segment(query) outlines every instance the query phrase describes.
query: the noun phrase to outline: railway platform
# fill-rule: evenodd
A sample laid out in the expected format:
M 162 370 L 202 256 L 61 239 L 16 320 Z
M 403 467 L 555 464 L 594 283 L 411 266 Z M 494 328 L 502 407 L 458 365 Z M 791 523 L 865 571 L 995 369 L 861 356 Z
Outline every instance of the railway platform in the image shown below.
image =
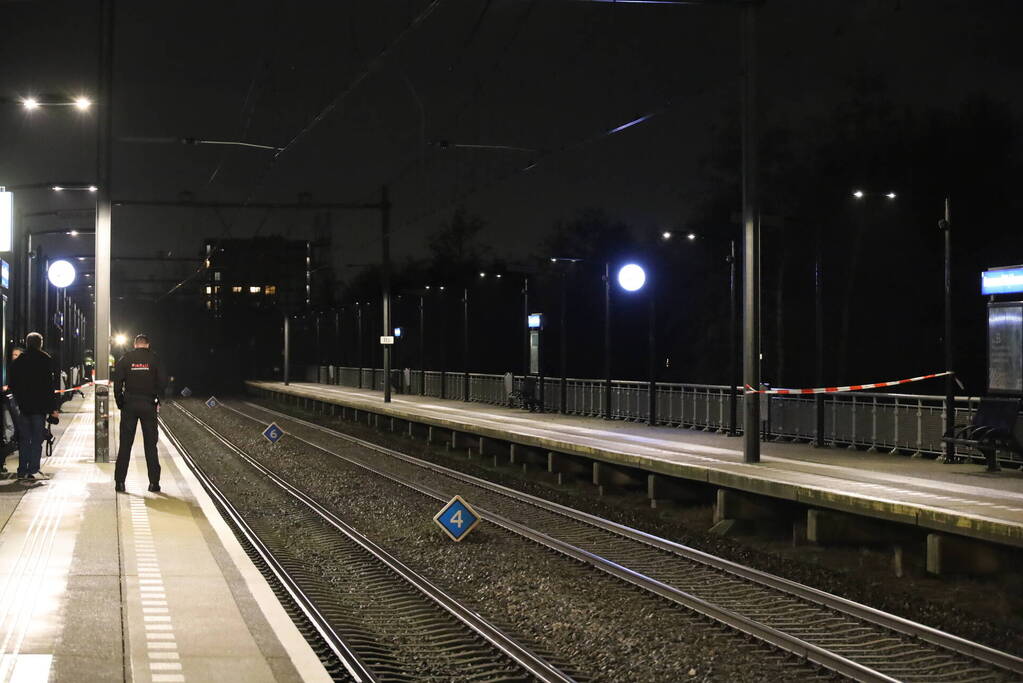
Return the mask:
M 141 681 L 163 683 L 194 681 L 328 681 L 329 676 L 200 486 L 166 439 L 161 436 L 162 493 L 149 493 L 140 433 L 136 441 L 125 494 L 114 494 L 112 464 L 94 463 L 92 393 L 65 404 L 52 456 L 44 459 L 42 470 L 53 477 L 46 482 L 26 484 L 7 478 L 0 485 L 0 681 Z M 111 431 L 116 434 L 116 414 Z
M 743 464 L 740 440 L 716 433 L 548 413 L 531 413 L 505 407 L 409 395 L 395 395 L 389 405 L 382 402 L 382 392 L 313 383 L 249 381 L 250 392 L 296 401 L 333 412 L 352 411 L 398 421 L 402 429 L 426 431 L 429 438 L 449 440 L 458 447 L 470 447 L 485 455 L 509 450 L 511 462 L 532 460 L 552 473 L 567 472 L 592 478 L 598 487 L 621 485 L 645 486 L 652 503 L 691 496 L 687 483 L 716 489 L 716 519 L 722 522 L 770 516 L 772 502 L 804 509 L 809 540 L 856 539 L 889 533 L 892 528 L 910 526 L 927 535 L 928 566 L 934 574 L 961 570 L 982 572 L 994 562 L 987 551 L 1003 546 L 1023 548 L 1023 474 L 1017 471 L 985 472 L 982 464 L 942 464 L 933 460 L 837 448 L 815 449 L 804 444 L 765 442 L 760 464 Z

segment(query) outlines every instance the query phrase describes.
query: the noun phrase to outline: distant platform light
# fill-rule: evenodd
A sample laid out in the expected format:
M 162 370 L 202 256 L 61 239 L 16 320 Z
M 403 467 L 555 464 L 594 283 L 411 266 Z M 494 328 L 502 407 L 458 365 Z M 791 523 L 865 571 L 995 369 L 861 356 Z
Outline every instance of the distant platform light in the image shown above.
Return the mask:
M 23 107 L 27 110 L 34 110 L 40 107 L 39 101 L 34 98 L 29 97 L 23 99 L 22 102 Z
M 47 271 L 48 278 L 51 284 L 56 287 L 61 289 L 70 285 L 74 282 L 76 274 L 74 266 L 68 261 L 62 259 L 53 262 L 49 267 Z
M 670 240 L 673 236 L 672 232 L 668 231 L 665 231 L 661 233 L 661 238 L 664 240 Z
M 853 196 L 858 199 L 860 199 L 864 197 L 864 192 L 861 190 L 857 190 L 853 192 Z
M 690 241 L 694 241 L 697 237 L 698 236 L 694 233 L 691 232 L 687 234 L 687 239 Z
M 82 111 L 86 111 L 91 107 L 92 103 L 90 99 L 84 96 L 80 96 L 74 99 L 74 105 L 78 110 Z
M 625 265 L 619 270 L 617 278 L 620 285 L 623 289 L 630 292 L 637 291 L 644 286 L 646 279 L 646 275 L 644 269 L 640 266 L 634 263 Z
M 894 192 L 890 192 L 885 195 L 889 199 L 895 199 L 898 195 Z

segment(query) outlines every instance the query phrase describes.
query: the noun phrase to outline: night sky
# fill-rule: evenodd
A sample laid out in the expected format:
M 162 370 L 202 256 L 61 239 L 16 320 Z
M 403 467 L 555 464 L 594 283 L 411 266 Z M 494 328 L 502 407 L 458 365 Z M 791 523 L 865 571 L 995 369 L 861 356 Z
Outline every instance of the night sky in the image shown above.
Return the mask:
M 461 205 L 486 222 L 480 241 L 510 261 L 533 255 L 553 224 L 596 208 L 642 231 L 686 226 L 715 185 L 706 161 L 737 112 L 740 83 L 738 13 L 731 8 L 520 0 L 385 2 L 119 2 L 115 43 L 114 199 L 176 199 L 184 191 L 197 199 L 227 201 L 291 201 L 304 192 L 321 201 L 372 201 L 387 182 L 395 205 L 395 255 L 399 259 L 421 253 L 425 239 Z M 980 92 L 1008 105 L 1019 119 L 1023 54 L 1017 42 L 1023 10 L 1014 0 L 767 0 L 759 16 L 762 127 L 784 125 L 796 131 L 847 98 L 856 78 L 883 80 L 892 106 L 955 110 L 969 96 Z M 39 93 L 94 94 L 97 65 L 98 2 L 0 2 L 4 39 L 0 45 L 0 94 L 9 99 Z M 15 104 L 5 104 L 0 129 L 0 184 L 13 185 L 95 177 L 93 115 L 51 108 L 28 116 Z M 196 255 L 205 237 L 275 234 L 306 238 L 313 217 L 298 213 L 121 208 L 114 215 L 114 255 Z M 341 264 L 367 262 L 378 258 L 377 217 L 371 213 L 335 213 L 334 263 L 341 278 L 353 276 Z M 84 197 L 40 191 L 18 195 L 23 210 L 43 210 L 86 205 Z M 289 147 L 275 159 L 268 151 L 152 142 L 182 136 Z M 505 145 L 527 150 L 440 149 L 437 140 L 457 144 Z M 654 111 L 656 116 L 614 136 L 601 134 Z M 1006 225 L 1004 238 L 1019 249 L 1018 233 Z M 336 107 L 301 135 L 332 100 Z M 170 280 L 186 270 L 169 267 Z

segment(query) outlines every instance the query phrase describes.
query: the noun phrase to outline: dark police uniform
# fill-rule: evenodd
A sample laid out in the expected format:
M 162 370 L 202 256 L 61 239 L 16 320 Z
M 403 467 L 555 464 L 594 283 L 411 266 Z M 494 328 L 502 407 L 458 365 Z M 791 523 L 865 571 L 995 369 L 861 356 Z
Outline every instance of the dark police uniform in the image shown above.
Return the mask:
M 126 477 L 136 430 L 136 422 L 141 423 L 150 487 L 158 487 L 161 473 L 157 452 L 158 429 L 157 424 L 157 405 L 167 379 L 156 356 L 149 348 L 136 348 L 124 355 L 116 364 L 113 375 L 113 381 L 115 401 L 121 410 L 120 440 L 115 469 L 115 482 L 122 487 Z

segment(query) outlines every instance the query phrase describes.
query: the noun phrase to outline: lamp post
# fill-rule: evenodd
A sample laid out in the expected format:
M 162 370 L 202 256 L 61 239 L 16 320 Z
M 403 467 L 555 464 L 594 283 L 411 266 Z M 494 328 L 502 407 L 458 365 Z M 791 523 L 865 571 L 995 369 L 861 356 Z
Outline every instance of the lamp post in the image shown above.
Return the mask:
M 951 373 L 945 377 L 945 409 L 944 432 L 947 437 L 953 437 L 955 425 L 955 389 L 954 360 L 952 309 L 952 269 L 951 265 L 952 251 L 952 228 L 950 210 L 950 198 L 946 197 L 944 203 L 944 216 L 939 222 L 939 228 L 944 234 L 944 342 L 945 370 Z M 947 462 L 954 462 L 956 450 L 955 444 L 946 440 L 944 457 Z
M 604 368 L 602 412 L 603 419 L 612 420 L 612 346 L 611 323 L 611 262 L 606 260 L 603 264 L 604 299 Z M 620 287 L 630 292 L 637 291 L 643 287 L 646 281 L 646 274 L 642 267 L 634 263 L 628 263 L 619 269 L 616 276 Z M 550 257 L 550 263 L 586 263 L 598 266 L 597 262 L 589 261 L 580 258 L 558 257 Z M 562 382 L 564 387 L 564 369 L 562 369 Z
M 739 306 L 739 291 L 737 277 L 738 260 L 737 255 L 737 240 L 733 238 L 728 238 L 728 252 L 725 260 L 729 267 L 729 302 L 730 324 L 729 338 L 730 342 L 729 351 L 729 425 L 727 435 L 733 437 L 739 435 L 738 428 L 738 395 L 740 380 L 739 370 L 741 365 L 739 355 L 740 343 Z M 708 238 L 694 232 L 687 232 L 684 236 L 685 240 L 690 243 L 707 240 Z M 660 236 L 662 241 L 667 242 L 675 239 L 676 235 L 670 231 L 663 231 Z

